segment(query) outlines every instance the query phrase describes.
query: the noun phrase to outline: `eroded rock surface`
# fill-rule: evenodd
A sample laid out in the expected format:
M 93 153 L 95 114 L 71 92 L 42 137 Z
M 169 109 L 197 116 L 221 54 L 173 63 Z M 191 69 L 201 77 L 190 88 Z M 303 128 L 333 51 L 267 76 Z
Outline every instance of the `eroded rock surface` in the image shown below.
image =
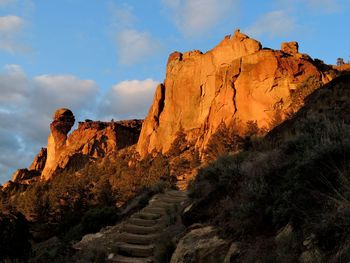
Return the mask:
M 54 174 L 65 169 L 71 169 L 75 170 L 83 166 L 88 162 L 97 158 L 103 157 L 111 153 L 136 143 L 141 129 L 142 121 L 138 120 L 104 122 L 88 120 L 84 122 L 79 122 L 78 129 L 74 130 L 68 137 L 67 135 L 74 123 L 74 117 L 72 111 L 65 109 L 58 109 L 54 115 L 54 119 L 50 126 L 51 132 L 48 139 L 47 152 L 47 160 L 41 176 L 42 179 L 47 180 Z
M 47 148 L 41 148 L 40 152 L 38 154 L 33 161 L 30 167 L 29 166 L 29 170 L 34 170 L 39 171 L 41 172 L 44 168 L 46 163 L 47 155 Z
M 298 44 L 294 42 L 282 44 L 282 51 L 261 48 L 260 42 L 250 38 L 237 30 L 232 37 L 228 36 L 217 46 L 204 54 L 197 50 L 183 53 L 175 52 L 169 56 L 164 84 L 158 86 L 152 105 L 143 126 L 137 148 L 142 157 L 153 151 L 167 153 L 180 130 L 185 133 L 187 140 L 194 142 L 199 150 L 203 150 L 208 143 L 210 138 L 217 130 L 220 125 L 235 126 L 239 134 L 244 135 L 247 131 L 247 122 L 255 121 L 260 129 L 269 130 L 277 120 L 282 121 L 290 113 L 291 95 L 298 85 L 312 76 L 316 79 L 325 82 L 329 80 L 324 73 L 309 56 L 298 53 Z

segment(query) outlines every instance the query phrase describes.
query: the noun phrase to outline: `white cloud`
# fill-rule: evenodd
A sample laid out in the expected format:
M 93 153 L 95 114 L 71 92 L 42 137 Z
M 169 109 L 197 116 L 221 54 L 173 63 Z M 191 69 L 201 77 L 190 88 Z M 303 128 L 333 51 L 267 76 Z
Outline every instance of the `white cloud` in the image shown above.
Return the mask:
M 137 19 L 134 15 L 132 6 L 126 5 L 113 5 L 112 8 L 112 12 L 111 33 L 112 37 L 115 42 L 118 58 L 120 63 L 124 65 L 132 65 L 142 61 L 146 58 L 152 55 L 161 48 L 160 41 L 154 38 L 150 33 L 146 31 L 136 30 L 135 26 Z
M 10 179 L 9 176 L 18 168 L 28 167 L 40 148 L 46 145 L 49 132 L 49 125 L 52 120 L 52 115 L 57 108 L 65 107 L 72 110 L 77 121 L 97 118 L 107 120 L 113 119 L 144 118 L 151 105 L 157 82 L 151 79 L 123 81 L 113 86 L 103 95 L 95 81 L 80 79 L 72 75 L 43 75 L 32 78 L 28 77 L 21 67 L 17 65 L 6 65 L 0 72 L 0 184 Z
M 172 12 L 172 17 L 174 22 L 177 26 L 181 32 L 188 36 L 197 35 L 205 32 L 215 26 L 219 22 L 229 15 L 234 15 L 237 8 L 238 0 L 221 0 L 220 3 L 216 0 L 162 0 L 163 4 Z
M 281 10 L 273 11 L 265 14 L 261 17 L 257 19 L 255 23 L 243 31 L 249 35 L 256 38 L 262 35 L 267 35 L 272 38 L 275 37 L 287 36 L 290 33 L 295 29 L 295 23 L 293 18 L 288 16 L 287 13 Z
M 6 65 L 0 74 L 0 179 L 0 183 L 10 178 L 8 176 L 18 168 L 27 167 L 33 159 L 41 147 L 45 146 L 49 132 L 49 125 L 52 120 L 52 115 L 57 108 L 64 107 L 72 109 L 78 121 L 90 117 L 95 110 L 99 89 L 96 83 L 91 80 L 82 80 L 70 75 L 44 75 L 36 77 L 32 79 L 27 77 L 23 70 L 17 65 Z
M 81 108 L 88 108 L 91 103 L 95 98 L 99 91 L 97 84 L 92 80 L 81 80 L 71 75 L 44 75 L 33 78 L 33 83 L 36 93 L 40 94 L 40 98 L 32 98 L 35 103 L 34 107 L 40 109 L 52 111 L 59 107 L 68 107 L 73 110 L 77 110 Z
M 117 52 L 119 57 L 120 63 L 126 65 L 130 65 L 134 64 L 155 53 L 159 49 L 160 45 L 158 41 L 152 38 L 150 34 L 146 32 L 142 32 L 132 29 L 126 29 L 117 33 L 116 40 L 117 48 Z
M 3 72 L 0 72 L 0 101 L 3 106 L 15 102 L 20 102 L 24 97 L 28 88 L 27 86 L 28 82 L 27 78 L 25 74 L 19 66 L 15 65 L 6 65 Z M 0 108 L 1 110 L 1 105 Z
M 24 23 L 23 19 L 17 16 L 10 15 L 8 16 L 4 16 L 0 17 L 0 32 L 3 33 L 12 33 L 21 29 L 24 24 Z
M 7 15 L 9 16 L 1 16 L 0 19 L 0 49 L 4 50 L 5 51 L 13 53 L 20 52 L 27 52 L 29 49 L 26 45 L 22 43 L 21 36 L 22 38 L 23 29 L 25 25 L 25 21 L 20 17 L 12 15 Z
M 109 118 L 118 117 L 119 119 L 134 118 L 144 118 L 146 115 L 152 103 L 153 97 L 156 87 L 159 83 L 157 81 L 150 79 L 144 80 L 129 80 L 121 82 L 115 85 L 107 92 L 102 101 L 100 105 L 99 112 L 99 116 L 105 116 Z

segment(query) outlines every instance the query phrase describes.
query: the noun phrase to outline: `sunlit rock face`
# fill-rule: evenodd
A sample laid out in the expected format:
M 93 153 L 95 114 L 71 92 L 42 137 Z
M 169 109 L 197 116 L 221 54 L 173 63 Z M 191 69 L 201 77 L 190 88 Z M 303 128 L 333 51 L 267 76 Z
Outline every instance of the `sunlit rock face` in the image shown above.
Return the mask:
M 68 109 L 63 108 L 57 110 L 54 114 L 53 120 L 51 124 L 50 123 L 50 128 L 51 132 L 48 139 L 47 150 L 47 158 L 45 166 L 42 173 L 42 178 L 47 179 L 55 169 L 57 166 L 57 161 L 62 153 L 65 149 L 67 139 L 67 135 L 71 128 L 73 127 L 75 120 L 73 113 Z
M 37 155 L 33 161 L 30 167 L 29 166 L 29 170 L 35 170 L 41 172 L 44 168 L 46 163 L 47 155 L 47 148 L 41 148 L 40 152 Z
M 297 42 L 284 43 L 281 50 L 263 49 L 258 41 L 250 38 L 237 30 L 232 37 L 227 36 L 213 49 L 205 53 L 198 51 L 184 52 L 186 53 L 175 52 L 168 57 L 165 82 L 157 87 L 153 103 L 143 125 L 137 148 L 138 152 L 143 156 L 154 151 L 166 153 L 180 130 L 184 132 L 188 140 L 194 141 L 198 150 L 203 150 L 211 137 L 222 123 L 227 126 L 234 125 L 238 134 L 243 134 L 247 131 L 247 121 L 256 121 L 259 127 L 267 131 L 271 128 L 277 113 L 280 120 L 285 119 L 291 102 L 291 94 L 300 83 L 312 76 L 318 80 L 329 81 L 326 75 L 320 70 L 309 56 L 298 53 L 298 46 Z
M 136 143 L 140 133 L 142 122 L 141 120 L 132 120 L 112 122 L 89 121 L 79 122 L 78 129 L 74 130 L 68 137 L 67 135 L 74 124 L 75 119 L 73 113 L 67 109 L 60 109 L 55 112 L 53 121 L 50 126 L 51 132 L 48 139 L 47 152 L 47 160 L 40 179 L 47 180 L 56 174 L 64 170 L 76 170 L 82 167 L 90 161 L 103 157 L 120 149 L 127 147 Z

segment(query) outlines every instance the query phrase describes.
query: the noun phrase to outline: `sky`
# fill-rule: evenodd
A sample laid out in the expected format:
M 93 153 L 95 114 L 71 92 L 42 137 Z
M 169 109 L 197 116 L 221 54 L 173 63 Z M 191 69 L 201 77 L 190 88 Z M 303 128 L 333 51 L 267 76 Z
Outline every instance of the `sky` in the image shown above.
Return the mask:
M 0 185 L 9 180 L 16 169 L 28 167 L 41 147 L 46 146 L 50 123 L 55 109 L 65 107 L 73 111 L 77 120 L 91 119 L 100 120 L 139 118 L 145 117 L 151 104 L 156 85 L 164 80 L 166 62 L 170 52 L 198 49 L 204 52 L 210 50 L 226 36 L 238 29 L 261 42 L 263 46 L 278 49 L 283 41 L 299 41 L 300 51 L 333 65 L 338 57 L 343 57 L 347 62 L 350 58 L 350 0 L 147 0 L 0 0 Z

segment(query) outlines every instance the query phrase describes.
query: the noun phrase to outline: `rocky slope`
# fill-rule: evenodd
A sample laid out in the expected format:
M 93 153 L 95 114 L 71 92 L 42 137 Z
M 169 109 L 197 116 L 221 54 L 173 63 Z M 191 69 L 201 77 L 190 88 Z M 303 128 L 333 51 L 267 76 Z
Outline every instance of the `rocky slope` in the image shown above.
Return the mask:
M 350 200 L 349 190 L 350 166 L 349 156 L 350 152 L 350 73 L 345 73 L 315 91 L 305 99 L 305 105 L 291 118 L 285 121 L 280 125 L 239 153 L 222 156 L 201 170 L 189 190 L 192 203 L 184 210 L 182 217 L 184 224 L 188 226 L 187 233 L 179 242 L 171 262 L 211 262 L 208 257 L 221 258 L 224 254 L 220 249 L 214 250 L 208 255 L 206 245 L 217 240 L 216 236 L 211 236 L 204 231 L 209 226 L 220 232 L 220 236 L 225 240 L 219 248 L 223 247 L 233 249 L 228 261 L 221 260 L 217 262 L 348 262 L 350 258 L 350 230 L 349 226 Z M 191 229 L 194 225 L 201 229 L 195 233 Z
M 261 130 L 268 130 L 283 119 L 297 109 L 291 106 L 291 96 L 299 84 L 311 77 L 324 83 L 328 82 L 332 77 L 327 66 L 323 65 L 307 56 L 298 52 L 298 44 L 294 42 L 282 43 L 282 50 L 263 49 L 260 42 L 254 40 L 243 34 L 238 29 L 232 37 L 228 36 L 217 46 L 204 54 L 198 50 L 183 53 L 175 52 L 168 59 L 165 82 L 159 85 L 156 91 L 153 103 L 143 125 L 137 148 L 142 157 L 154 151 L 164 153 L 168 151 L 180 131 L 185 133 L 187 140 L 195 143 L 197 148 L 201 151 L 206 147 L 210 138 L 217 130 L 220 125 L 235 127 L 238 134 L 243 135 L 247 132 L 247 122 L 252 121 L 256 123 Z
M 29 184 L 39 179 L 48 180 L 54 175 L 64 170 L 76 170 L 83 167 L 89 162 L 116 152 L 136 143 L 139 136 L 142 124 L 142 120 L 132 120 L 105 122 L 87 120 L 78 124 L 78 128 L 68 135 L 75 122 L 75 118 L 72 112 L 68 109 L 61 108 L 54 113 L 53 121 L 50 125 L 51 132 L 48 138 L 47 148 L 42 148 L 28 169 L 20 169 L 15 172 L 11 181 L 4 185 L 4 191 L 8 188 L 13 188 L 15 184 Z

